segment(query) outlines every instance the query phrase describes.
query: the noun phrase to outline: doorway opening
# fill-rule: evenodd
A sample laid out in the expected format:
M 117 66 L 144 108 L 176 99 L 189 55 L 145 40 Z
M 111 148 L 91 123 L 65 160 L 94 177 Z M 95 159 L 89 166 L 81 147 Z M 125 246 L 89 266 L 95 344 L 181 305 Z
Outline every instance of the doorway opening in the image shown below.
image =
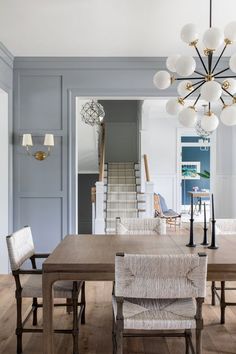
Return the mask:
M 8 233 L 9 229 L 9 202 L 8 198 L 9 190 L 9 151 L 8 114 L 8 93 L 0 88 L 0 127 L 1 135 L 0 146 L 1 154 L 1 173 L 0 196 L 0 274 L 8 274 L 8 256 L 5 237 Z
M 205 207 L 207 221 L 210 217 L 210 191 L 212 191 L 212 168 L 213 162 L 212 160 L 214 156 L 213 139 L 209 136 L 204 138 L 197 135 L 193 132 L 181 132 L 178 140 L 179 148 L 178 169 L 179 173 L 179 203 L 183 222 L 188 221 L 190 216 L 191 195 L 193 195 L 194 213 L 194 220 L 201 223 L 204 219 L 204 209 Z

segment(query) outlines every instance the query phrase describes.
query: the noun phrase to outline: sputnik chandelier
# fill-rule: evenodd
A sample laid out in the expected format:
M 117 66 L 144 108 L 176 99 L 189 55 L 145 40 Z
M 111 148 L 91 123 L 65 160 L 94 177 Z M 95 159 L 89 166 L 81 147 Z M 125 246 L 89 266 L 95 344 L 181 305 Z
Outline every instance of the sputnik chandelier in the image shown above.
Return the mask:
M 229 126 L 236 125 L 236 75 L 228 74 L 225 73 L 229 70 L 236 74 L 236 53 L 232 55 L 229 61 L 229 66 L 219 71 L 217 68 L 224 53 L 227 47 L 236 42 L 236 22 L 229 23 L 225 28 L 224 33 L 217 27 L 212 27 L 212 0 L 210 0 L 209 29 L 203 34 L 204 54 L 208 58 L 206 64 L 198 48 L 199 35 L 196 26 L 191 23 L 184 26 L 181 31 L 181 39 L 190 46 L 194 48 L 201 63 L 202 71 L 196 71 L 196 60 L 191 56 L 174 55 L 167 58 L 166 63 L 167 68 L 172 74 L 163 70 L 156 73 L 153 78 L 154 85 L 159 89 L 166 89 L 176 81 L 180 81 L 177 88 L 179 98 L 172 98 L 167 101 L 166 110 L 170 115 L 178 115 L 179 120 L 182 125 L 188 127 L 194 127 L 198 130 L 200 135 L 201 131 L 205 132 L 205 135 L 214 131 L 218 127 L 219 121 L 218 117 L 212 111 L 212 104 L 220 100 L 222 104 L 222 111 L 220 115 L 220 119 L 224 124 Z M 204 113 L 200 119 L 197 113 L 197 104 L 199 99 L 206 100 L 208 109 Z M 193 104 L 189 105 L 184 101 L 192 95 L 196 97 Z M 218 58 L 213 57 L 213 52 L 223 45 L 222 50 Z M 230 98 L 230 102 L 225 102 L 226 97 Z M 180 77 L 175 76 L 174 72 L 180 76 Z M 193 74 L 197 75 L 191 76 Z

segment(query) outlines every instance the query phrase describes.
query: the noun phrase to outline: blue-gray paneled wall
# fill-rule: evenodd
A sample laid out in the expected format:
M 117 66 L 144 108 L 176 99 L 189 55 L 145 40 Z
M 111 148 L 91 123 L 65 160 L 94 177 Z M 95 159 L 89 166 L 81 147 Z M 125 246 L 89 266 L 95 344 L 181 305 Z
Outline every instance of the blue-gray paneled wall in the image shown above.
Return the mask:
M 26 224 L 31 225 L 38 250 L 43 251 L 49 251 L 68 233 L 77 232 L 76 227 L 76 180 L 75 117 L 75 96 L 100 98 L 125 97 L 156 97 L 162 95 L 176 95 L 176 86 L 165 92 L 156 90 L 151 81 L 156 70 L 165 68 L 165 58 L 15 58 L 14 63 L 14 134 L 15 138 L 14 151 L 14 228 L 16 229 Z M 27 132 L 32 133 L 36 143 L 40 142 L 45 132 L 55 133 L 55 146 L 50 157 L 46 161 L 40 162 L 26 155 L 24 150 L 20 145 L 22 134 Z
M 13 97 L 13 60 L 14 60 L 13 56 L 0 41 L 0 88 L 5 91 L 8 95 L 8 118 L 9 138 L 8 161 L 9 170 L 8 168 L 9 186 L 8 214 L 9 223 L 8 232 L 12 232 L 13 224 L 13 121 L 12 117 Z M 1 237 L 6 235 L 0 235 Z

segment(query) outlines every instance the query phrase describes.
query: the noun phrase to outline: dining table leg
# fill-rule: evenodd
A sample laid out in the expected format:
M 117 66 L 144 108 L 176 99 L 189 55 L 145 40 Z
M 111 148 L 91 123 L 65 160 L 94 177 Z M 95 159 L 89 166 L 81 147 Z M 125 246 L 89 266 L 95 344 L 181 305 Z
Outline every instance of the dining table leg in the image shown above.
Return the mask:
M 42 280 L 43 305 L 43 354 L 54 354 L 54 348 L 53 327 L 53 284 L 55 280 L 53 276 L 53 274 L 47 273 L 43 273 Z

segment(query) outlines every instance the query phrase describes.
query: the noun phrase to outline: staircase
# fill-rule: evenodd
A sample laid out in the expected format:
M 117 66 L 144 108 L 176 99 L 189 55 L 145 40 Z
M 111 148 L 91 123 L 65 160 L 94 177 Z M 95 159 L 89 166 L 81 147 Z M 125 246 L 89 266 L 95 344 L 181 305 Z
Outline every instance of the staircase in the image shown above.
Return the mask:
M 125 163 L 108 163 L 105 167 L 105 177 L 104 182 L 106 186 L 105 221 L 105 230 L 107 234 L 115 234 L 116 217 L 126 218 L 136 218 L 142 216 L 139 214 L 145 211 L 144 207 L 145 205 L 144 195 L 140 194 L 140 178 L 139 165 L 132 162 Z

